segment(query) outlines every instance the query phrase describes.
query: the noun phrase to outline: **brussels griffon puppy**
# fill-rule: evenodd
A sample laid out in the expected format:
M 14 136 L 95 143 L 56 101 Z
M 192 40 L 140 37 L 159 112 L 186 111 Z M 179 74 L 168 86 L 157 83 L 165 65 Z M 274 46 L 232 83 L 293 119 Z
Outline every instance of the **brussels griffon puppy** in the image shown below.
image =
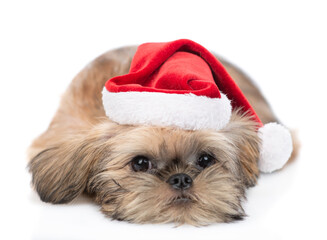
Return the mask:
M 205 225 L 217 222 L 229 222 L 242 219 L 245 215 L 242 205 L 246 189 L 255 185 L 259 175 L 262 139 L 258 133 L 259 123 L 254 120 L 252 115 L 237 107 L 233 107 L 228 122 L 218 130 L 210 128 L 188 129 L 172 126 L 145 124 L 121 124 L 106 116 L 101 93 L 107 80 L 128 73 L 137 47 L 126 47 L 105 53 L 90 63 L 76 76 L 63 96 L 59 108 L 47 130 L 33 142 L 29 150 L 29 169 L 32 175 L 32 183 L 42 201 L 58 204 L 70 202 L 83 193 L 90 195 L 100 205 L 103 213 L 114 219 L 138 223 L 164 223 L 173 222 L 177 224 Z M 218 59 L 248 100 L 263 124 L 277 121 L 267 102 L 254 84 L 241 71 L 222 59 Z M 134 117 L 133 112 L 123 116 L 127 119 Z M 198 112 L 198 117 L 204 113 Z M 150 114 L 144 112 L 136 114 Z

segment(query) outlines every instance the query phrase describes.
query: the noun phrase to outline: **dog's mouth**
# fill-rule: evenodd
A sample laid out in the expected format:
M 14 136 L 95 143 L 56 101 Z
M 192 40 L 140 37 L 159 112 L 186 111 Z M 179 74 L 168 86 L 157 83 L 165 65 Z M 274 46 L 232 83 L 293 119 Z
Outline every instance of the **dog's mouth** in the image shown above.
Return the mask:
M 169 203 L 172 204 L 176 205 L 181 204 L 189 204 L 193 202 L 195 200 L 192 200 L 189 196 L 181 195 L 179 196 L 178 196 L 172 199 L 173 200 Z

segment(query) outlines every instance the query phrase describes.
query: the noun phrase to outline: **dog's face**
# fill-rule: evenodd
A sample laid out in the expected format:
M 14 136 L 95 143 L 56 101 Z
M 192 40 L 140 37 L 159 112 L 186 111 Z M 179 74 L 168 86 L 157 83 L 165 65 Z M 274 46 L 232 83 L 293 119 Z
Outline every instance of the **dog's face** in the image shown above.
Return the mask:
M 66 140 L 59 146 L 51 148 L 35 157 L 31 162 L 30 167 L 33 174 L 33 182 L 43 200 L 57 203 L 70 201 L 85 190 L 95 196 L 96 201 L 101 204 L 103 212 L 115 219 L 141 223 L 175 222 L 179 224 L 186 223 L 198 225 L 242 219 L 244 213 L 241 205 L 246 187 L 254 185 L 258 174 L 257 165 L 259 140 L 257 136 L 255 123 L 247 117 L 234 114 L 230 123 L 225 129 L 218 131 L 187 131 L 170 128 L 163 128 L 147 126 L 134 127 L 130 126 L 118 126 L 113 128 L 111 124 L 103 124 L 82 140 L 78 141 L 78 137 L 68 144 L 72 147 L 64 146 L 71 140 Z M 54 165 L 47 159 L 56 158 L 59 164 Z M 68 156 L 64 151 L 74 151 Z

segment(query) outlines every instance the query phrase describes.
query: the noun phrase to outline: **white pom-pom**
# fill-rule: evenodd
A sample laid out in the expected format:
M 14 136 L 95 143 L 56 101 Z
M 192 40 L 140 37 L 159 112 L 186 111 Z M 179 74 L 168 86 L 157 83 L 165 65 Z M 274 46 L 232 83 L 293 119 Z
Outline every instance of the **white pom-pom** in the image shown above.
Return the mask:
M 275 123 L 268 123 L 259 129 L 258 133 L 261 139 L 262 143 L 260 151 L 260 156 L 258 164 L 260 171 L 266 173 L 270 173 L 283 167 L 286 163 L 290 157 L 293 149 L 291 135 L 288 129 L 279 124 Z

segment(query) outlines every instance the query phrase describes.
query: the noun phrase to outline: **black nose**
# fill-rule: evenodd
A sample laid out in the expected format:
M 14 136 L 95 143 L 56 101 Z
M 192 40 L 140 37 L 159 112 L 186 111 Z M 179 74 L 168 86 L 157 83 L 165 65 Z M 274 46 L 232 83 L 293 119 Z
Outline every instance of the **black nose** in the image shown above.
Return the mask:
M 189 175 L 183 173 L 179 173 L 179 174 L 172 175 L 167 181 L 174 189 L 180 190 L 184 190 L 190 188 L 192 185 L 193 180 L 192 179 Z

